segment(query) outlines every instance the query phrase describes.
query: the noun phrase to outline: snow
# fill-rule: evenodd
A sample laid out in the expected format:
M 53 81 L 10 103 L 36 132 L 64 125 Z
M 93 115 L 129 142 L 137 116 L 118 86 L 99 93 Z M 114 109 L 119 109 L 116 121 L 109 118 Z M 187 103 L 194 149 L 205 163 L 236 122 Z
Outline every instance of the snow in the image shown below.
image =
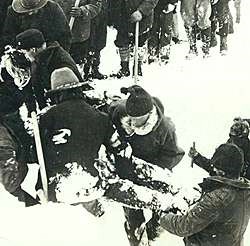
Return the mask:
M 172 50 L 170 63 L 166 65 L 153 64 L 149 65 L 145 64 L 143 68 L 144 77 L 138 82 L 153 95 L 158 96 L 162 101 L 165 107 L 165 114 L 171 117 L 176 126 L 179 144 L 187 153 L 179 165 L 174 170 L 176 181 L 183 185 L 192 186 L 200 182 L 206 173 L 197 167 L 191 168 L 191 161 L 187 154 L 190 147 L 195 140 L 197 150 L 206 156 L 210 157 L 216 147 L 228 139 L 228 131 L 234 117 L 239 116 L 248 118 L 250 105 L 249 94 L 250 73 L 248 63 L 250 55 L 249 43 L 250 37 L 248 25 L 249 21 L 250 1 L 242 1 L 242 19 L 240 24 L 235 24 L 235 34 L 229 36 L 229 52 L 227 56 L 220 56 L 218 47 L 212 48 L 212 56 L 205 60 L 200 56 L 190 61 L 184 59 L 188 49 L 188 42 L 172 46 Z M 11 196 L 0 185 L 0 246 L 30 246 L 51 245 L 56 246 L 77 245 L 114 245 L 127 246 L 128 242 L 123 228 L 124 218 L 122 209 L 118 204 L 105 202 L 106 213 L 100 218 L 96 218 L 79 206 L 75 207 L 51 203 L 25 208 L 24 205 Z M 115 32 L 110 29 L 108 37 L 108 45 L 102 53 L 102 71 L 108 73 L 119 69 L 119 58 L 113 43 Z M 95 83 L 100 91 L 107 90 L 111 93 L 117 94 L 121 86 L 125 86 L 133 84 L 133 78 L 128 79 L 99 81 Z M 154 242 L 153 246 L 171 245 L 175 246 L 184 245 L 182 239 L 164 232 L 159 239 Z M 245 243 L 250 242 L 250 226 L 245 235 Z M 180 30 L 182 37 L 186 39 L 183 29 L 180 18 Z M 232 7 L 234 17 L 234 8 Z

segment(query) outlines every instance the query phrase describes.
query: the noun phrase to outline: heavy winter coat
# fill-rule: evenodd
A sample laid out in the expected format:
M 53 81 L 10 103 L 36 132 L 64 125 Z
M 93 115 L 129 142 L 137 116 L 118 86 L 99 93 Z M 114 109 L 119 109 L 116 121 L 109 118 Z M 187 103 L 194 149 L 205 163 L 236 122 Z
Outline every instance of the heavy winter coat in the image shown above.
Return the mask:
M 16 35 L 28 29 L 32 28 L 40 30 L 43 34 L 47 42 L 51 42 L 58 41 L 61 45 L 61 46 L 67 50 L 69 49 L 71 41 L 71 34 L 68 23 L 66 17 L 61 8 L 58 4 L 54 2 L 49 0 L 45 6 L 38 11 L 38 13 L 31 15 L 20 14 L 15 12 L 11 6 L 9 7 L 3 32 L 5 44 L 9 44 L 14 43 Z
M 95 17 L 100 13 L 102 4 L 102 0 L 80 0 L 79 7 L 80 7 L 82 11 L 82 15 L 80 17 L 76 17 L 74 23 L 72 30 L 72 43 L 82 42 L 88 39 L 90 35 L 91 25 L 91 20 Z M 70 15 L 70 11 L 75 2 L 75 0 L 56 0 L 56 1 L 62 8 L 68 20 L 69 22 L 71 17 Z
M 111 0 L 111 15 L 112 21 L 114 25 L 118 30 L 123 29 L 129 24 L 128 31 L 130 32 L 134 32 L 134 24 L 131 24 L 129 21 L 131 14 L 138 10 L 142 13 L 143 18 L 140 22 L 140 33 L 144 33 L 150 29 L 153 23 L 153 17 L 154 9 L 156 6 L 158 2 L 158 0 Z
M 107 34 L 108 17 L 109 9 L 109 0 L 102 0 L 102 7 L 100 12 L 91 22 L 90 44 L 90 49 L 94 51 L 100 51 L 106 46 Z
M 8 6 L 11 5 L 12 1 L 10 0 L 3 0 L 1 1 L 0 2 L 0 23 L 2 23 L 0 27 L 0 39 L 2 34 L 3 24 L 4 24 L 7 13 Z
M 202 185 L 205 189 L 205 193 L 193 208 L 184 215 L 179 215 L 167 214 L 161 217 L 161 226 L 171 233 L 185 238 L 185 245 L 188 246 L 243 246 L 243 236 L 248 224 L 250 216 L 250 185 L 248 180 L 234 180 L 216 176 L 207 179 Z
M 82 78 L 74 61 L 67 51 L 64 50 L 57 42 L 53 42 L 44 50 L 36 57 L 36 60 L 33 66 L 31 81 L 30 85 L 32 85 L 34 90 L 35 95 L 40 107 L 42 108 L 46 106 L 44 95 L 44 89 L 48 90 L 51 88 L 50 79 L 51 75 L 54 70 L 59 68 L 66 67 L 70 68 L 76 75 L 81 82 Z
M 94 161 L 98 156 L 98 152 L 101 145 L 107 143 L 113 133 L 113 129 L 110 121 L 108 115 L 102 113 L 80 99 L 74 99 L 65 101 L 53 107 L 43 115 L 40 117 L 40 126 L 45 156 L 46 166 L 48 177 L 51 177 L 58 172 L 63 171 L 65 167 L 64 165 L 68 163 L 76 162 L 89 172 L 93 176 L 97 176 L 97 171 L 94 167 Z
M 185 26 L 187 27 L 191 27 L 197 24 L 200 29 L 204 30 L 210 27 L 211 23 L 210 21 L 211 11 L 212 13 L 211 6 L 211 1 L 209 0 L 181 0 L 181 10 L 180 8 L 182 18 Z
M 27 167 L 25 162 L 27 155 L 25 143 L 22 142 L 20 130 L 17 125 L 14 125 L 9 122 L 12 122 L 5 117 L 0 117 L 0 181 L 9 192 L 19 197 L 22 196 L 20 189 L 20 185 L 22 182 L 27 172 Z
M 126 130 L 122 122 L 125 117 L 127 117 L 125 105 L 125 101 L 120 102 L 112 111 L 112 120 L 116 127 L 119 133 L 131 146 L 133 151 L 133 155 L 146 161 L 161 167 L 170 169 L 170 170 L 180 162 L 184 155 L 184 151 L 177 145 L 177 139 L 175 131 L 175 127 L 170 118 L 164 116 L 163 113 L 164 110 L 162 105 L 159 100 L 154 99 L 154 106 L 156 107 L 158 118 L 157 122 L 153 128 L 152 131 L 145 135 L 138 135 L 135 133 L 131 136 L 127 136 Z

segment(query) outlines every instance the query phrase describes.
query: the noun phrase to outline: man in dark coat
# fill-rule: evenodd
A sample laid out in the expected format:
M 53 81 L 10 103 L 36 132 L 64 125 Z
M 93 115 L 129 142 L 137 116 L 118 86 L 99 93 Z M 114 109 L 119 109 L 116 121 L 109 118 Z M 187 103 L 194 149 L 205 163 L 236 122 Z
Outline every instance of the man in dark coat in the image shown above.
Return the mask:
M 178 164 L 184 156 L 184 152 L 177 144 L 177 139 L 174 125 L 170 119 L 163 115 L 164 111 L 164 108 L 159 99 L 151 97 L 152 96 L 141 87 L 137 85 L 131 87 L 121 89 L 125 93 L 131 93 L 127 100 L 121 101 L 110 107 L 110 112 L 112 120 L 123 142 L 130 144 L 133 156 L 137 157 L 150 163 L 155 166 L 170 170 Z M 155 225 L 157 225 L 156 215 L 147 223 L 147 226 L 137 238 L 136 231 L 144 225 L 145 219 L 142 210 L 125 209 L 125 213 L 127 220 L 125 226 L 131 245 L 139 245 L 143 233 L 147 230 L 149 240 L 153 240 L 157 235 Z M 118 159 L 116 162 L 116 167 L 118 172 L 120 171 L 122 176 L 138 184 L 137 176 L 133 176 L 133 172 L 128 165 L 120 164 Z
M 138 75 L 142 75 L 141 66 L 145 49 L 143 47 L 145 43 L 148 38 L 148 33 L 150 28 L 152 27 L 153 21 L 154 8 L 155 8 L 159 0 L 111 0 L 111 14 L 114 23 L 113 24 L 118 31 L 115 43 L 119 50 L 120 57 L 121 63 L 121 68 L 119 72 L 114 75 L 118 78 L 130 76 L 129 63 L 130 52 L 129 48 L 134 46 L 135 24 L 137 22 L 139 22 L 139 47 L 138 54 L 139 58 L 138 69 Z
M 219 1 L 215 1 L 216 3 L 212 5 L 211 24 L 211 47 L 213 47 L 217 45 L 216 35 L 217 33 L 220 37 L 220 51 L 221 55 L 226 55 L 228 49 L 227 42 L 227 37 L 229 33 L 233 33 L 233 23 L 232 19 L 230 22 L 230 18 L 232 18 L 229 6 L 229 0 L 217 0 Z M 217 26 L 219 29 L 218 33 L 217 31 Z
M 153 62 L 159 56 L 160 60 L 166 63 L 168 62 L 170 54 L 170 46 L 173 35 L 173 30 L 172 28 L 174 23 L 173 16 L 173 12 L 176 8 L 177 0 L 159 0 L 159 1 L 154 11 L 154 19 L 152 28 L 150 31 L 150 36 L 148 41 L 149 55 L 149 63 Z
M 18 50 L 22 50 L 31 61 L 32 62 L 31 81 L 27 89 L 27 93 L 30 94 L 34 93 L 37 101 L 41 109 L 46 106 L 46 101 L 44 97 L 44 90 L 50 89 L 50 76 L 53 71 L 58 68 L 66 66 L 73 70 L 79 80 L 82 80 L 81 74 L 79 72 L 75 62 L 66 50 L 61 47 L 57 41 L 47 44 L 42 34 L 39 30 L 35 29 L 29 29 L 17 35 L 16 40 Z M 32 97 L 29 97 L 28 101 L 28 105 L 32 105 Z M 33 92 L 30 91 L 32 85 L 33 89 Z M 28 107 L 32 110 L 31 106 Z
M 73 17 L 75 18 L 74 23 L 72 29 L 72 43 L 70 49 L 70 53 L 73 58 L 77 64 L 82 65 L 87 57 L 89 46 L 89 41 L 91 30 L 91 24 L 93 19 L 100 13 L 102 5 L 102 0 L 80 0 L 79 6 L 75 7 L 75 0 L 55 0 L 62 8 L 66 16 L 68 21 Z
M 248 137 L 249 135 L 249 124 L 247 120 L 243 120 L 240 118 L 236 118 L 233 124 L 230 129 L 229 138 L 226 143 L 232 143 L 236 145 L 243 151 L 244 157 L 244 165 L 242 171 L 241 176 L 246 178 L 250 180 L 250 141 Z M 195 147 L 191 147 L 189 153 L 189 155 L 192 159 L 194 161 L 192 162 L 205 170 L 211 174 L 209 175 L 213 175 L 213 164 L 210 159 L 209 159 L 202 155 L 197 151 Z
M 212 176 L 204 180 L 201 186 L 203 190 L 203 193 L 199 201 L 184 215 L 176 215 L 171 213 L 161 215 L 160 225 L 169 232 L 181 237 L 184 237 L 185 246 L 218 246 L 222 245 L 233 246 L 238 246 L 243 245 L 243 237 L 249 221 L 250 215 L 250 184 L 248 180 L 240 177 L 241 170 L 243 165 L 243 156 L 241 151 L 236 145 L 230 144 L 221 144 L 216 150 L 212 158 L 214 169 L 216 176 Z
M 9 7 L 3 31 L 4 45 L 11 44 L 16 41 L 15 40 L 16 35 L 28 29 L 32 28 L 40 30 L 43 34 L 47 43 L 58 41 L 64 49 L 68 50 L 70 48 L 71 38 L 71 34 L 67 20 L 60 6 L 56 3 L 52 1 L 48 0 L 15 0 L 12 2 L 12 6 Z
M 164 194 L 156 194 L 156 192 L 121 179 L 117 176 L 114 164 L 102 161 L 95 161 L 99 156 L 99 150 L 102 145 L 106 146 L 108 150 L 115 148 L 116 144 L 119 140 L 114 132 L 114 129 L 108 115 L 95 109 L 84 101 L 81 89 L 82 83 L 80 83 L 74 73 L 68 67 L 55 70 L 52 74 L 51 79 L 51 90 L 46 93 L 55 104 L 45 114 L 40 116 L 40 127 L 46 166 L 46 169 L 49 182 L 49 200 L 54 201 L 65 202 L 71 204 L 82 203 L 84 207 L 88 207 L 90 212 L 89 203 L 103 196 L 114 201 L 131 206 L 154 209 L 158 208 L 163 209 L 171 206 L 172 199 L 167 199 Z M 147 196 L 137 195 L 138 192 L 146 192 Z M 171 193 L 166 196 L 172 198 Z M 158 201 L 161 197 L 161 202 Z
M 86 63 L 84 71 L 85 71 L 85 76 L 89 77 L 91 79 L 99 79 L 99 80 L 108 78 L 107 77 L 107 76 L 101 73 L 99 70 L 101 54 L 100 54 L 102 49 L 106 46 L 107 34 L 108 17 L 109 7 L 109 0 L 102 0 L 102 7 L 100 12 L 95 18 L 91 20 L 91 29 L 89 43 L 89 53 L 87 59 L 87 63 Z

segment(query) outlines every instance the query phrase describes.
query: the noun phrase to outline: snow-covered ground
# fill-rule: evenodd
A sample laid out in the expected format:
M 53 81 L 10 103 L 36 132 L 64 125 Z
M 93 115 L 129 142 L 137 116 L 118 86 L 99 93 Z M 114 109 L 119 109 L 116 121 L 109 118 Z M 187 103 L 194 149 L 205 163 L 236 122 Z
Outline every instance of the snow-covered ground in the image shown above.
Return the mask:
M 198 150 L 205 155 L 211 156 L 216 146 L 226 141 L 233 118 L 237 116 L 250 117 L 250 102 L 249 98 L 250 80 L 249 60 L 250 54 L 249 43 L 250 45 L 249 21 L 250 1 L 242 0 L 242 19 L 239 25 L 235 24 L 235 34 L 228 37 L 229 55 L 222 57 L 219 53 L 218 47 L 212 49 L 210 58 L 205 60 L 201 56 L 191 61 L 186 61 L 184 57 L 188 50 L 188 42 L 172 46 L 171 59 L 169 65 L 150 64 L 143 67 L 144 75 L 139 83 L 148 90 L 151 94 L 159 97 L 165 105 L 165 113 L 172 118 L 176 126 L 179 144 L 187 153 L 194 140 Z M 80 207 L 74 207 L 56 204 L 39 205 L 28 208 L 24 208 L 22 203 L 18 202 L 0 187 L 0 246 L 36 246 L 45 245 L 49 246 L 84 245 L 114 245 L 127 246 L 128 242 L 123 227 L 124 219 L 121 207 L 115 204 L 105 204 L 106 212 L 102 218 L 95 218 Z M 190 158 L 186 155 L 174 172 L 177 180 L 184 185 L 191 185 L 199 183 L 206 174 L 199 167 L 190 168 Z M 102 72 L 110 73 L 119 68 L 119 58 L 113 45 L 114 31 L 109 31 L 108 47 L 102 52 Z M 133 78 L 121 80 L 109 80 L 97 82 L 97 87 L 101 90 L 108 90 L 114 93 L 119 92 L 119 88 L 133 83 Z M 169 234 L 165 232 L 153 245 L 158 246 L 168 245 L 175 246 L 183 245 L 182 239 Z M 246 246 L 250 239 L 250 226 L 245 235 Z M 184 40 L 186 38 L 180 20 L 180 31 Z

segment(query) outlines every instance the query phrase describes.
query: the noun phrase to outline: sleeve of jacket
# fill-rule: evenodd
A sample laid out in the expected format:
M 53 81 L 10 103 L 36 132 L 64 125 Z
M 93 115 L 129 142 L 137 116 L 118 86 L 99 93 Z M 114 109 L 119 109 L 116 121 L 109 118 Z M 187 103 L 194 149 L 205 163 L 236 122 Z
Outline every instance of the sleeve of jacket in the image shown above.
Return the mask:
M 202 199 L 190 210 L 184 215 L 180 215 L 168 214 L 161 216 L 160 223 L 163 228 L 169 232 L 178 236 L 183 237 L 187 237 L 192 235 L 201 231 L 214 221 L 216 220 L 218 216 L 222 213 L 224 208 L 230 205 L 230 203 L 235 199 L 235 193 L 230 190 L 226 188 L 221 188 L 208 193 L 204 195 Z
M 80 7 L 82 11 L 82 13 L 85 19 L 86 18 L 92 19 L 94 18 L 100 13 L 102 6 L 102 0 L 91 0 L 89 4 L 84 5 Z
M 178 146 L 177 142 L 177 138 L 174 127 L 170 127 L 165 133 L 163 132 L 159 132 L 160 137 L 159 150 L 157 157 L 155 159 L 153 164 L 157 164 L 159 166 L 163 168 L 167 168 L 171 170 L 174 167 L 180 162 L 183 157 L 185 153 L 183 149 Z
M 150 15 L 156 6 L 159 0 L 146 0 L 142 1 L 142 2 L 137 9 L 145 16 L 146 16 Z
M 54 25 L 54 29 L 51 34 L 51 37 L 47 37 L 52 41 L 58 41 L 63 48 L 68 51 L 71 45 L 71 32 L 68 23 L 67 19 L 62 9 L 58 3 L 53 2 L 51 10 L 51 18 L 53 18 Z
M 198 155 L 193 158 L 194 163 L 201 168 L 210 173 L 212 170 L 211 160 L 203 156 L 199 153 L 198 154 Z

